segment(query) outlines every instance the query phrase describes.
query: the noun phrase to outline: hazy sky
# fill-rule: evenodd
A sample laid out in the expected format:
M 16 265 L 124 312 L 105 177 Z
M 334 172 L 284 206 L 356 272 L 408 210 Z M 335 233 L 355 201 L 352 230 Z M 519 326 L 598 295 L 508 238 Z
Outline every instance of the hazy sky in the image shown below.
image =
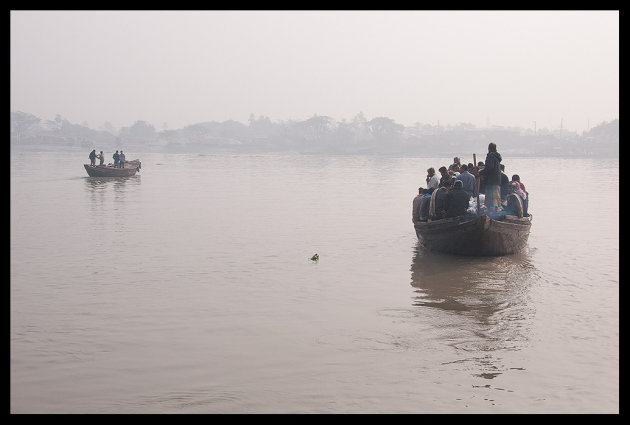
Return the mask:
M 144 119 L 158 130 L 179 128 L 196 122 L 234 120 L 247 124 L 250 114 L 265 115 L 273 121 L 306 119 L 316 114 L 350 121 L 361 111 L 368 120 L 383 115 L 405 125 L 420 123 L 496 125 L 555 129 L 560 127 L 577 132 L 619 117 L 619 11 L 11 11 L 11 111 L 24 111 L 49 120 L 58 114 L 74 123 L 101 128 L 106 120 L 118 128 Z

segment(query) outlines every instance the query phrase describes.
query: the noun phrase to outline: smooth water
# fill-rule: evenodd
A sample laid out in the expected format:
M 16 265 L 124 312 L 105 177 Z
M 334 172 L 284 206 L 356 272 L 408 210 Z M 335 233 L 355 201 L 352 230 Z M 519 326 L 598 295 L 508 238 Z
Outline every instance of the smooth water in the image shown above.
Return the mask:
M 11 152 L 10 201 L 10 410 L 14 413 L 619 413 L 619 159 L 503 158 L 508 176 L 519 173 L 529 192 L 533 222 L 527 251 L 500 258 L 470 258 L 429 253 L 419 246 L 411 220 L 411 203 L 429 168 L 450 164 L 452 158 L 420 158 L 345 156 L 126 153 L 129 159 L 141 158 L 142 170 L 136 177 L 117 179 L 89 178 L 82 167 L 88 152 L 33 152 Z M 320 261 L 309 260 L 317 252 Z

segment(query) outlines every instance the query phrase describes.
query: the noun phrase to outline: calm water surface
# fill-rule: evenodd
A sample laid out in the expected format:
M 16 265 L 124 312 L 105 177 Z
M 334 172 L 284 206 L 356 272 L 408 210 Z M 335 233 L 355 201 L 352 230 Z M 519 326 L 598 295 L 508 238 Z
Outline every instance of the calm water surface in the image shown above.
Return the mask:
M 81 164 L 87 161 L 87 152 L 29 153 L 14 150 L 11 155 L 10 208 L 10 408 L 12 413 L 619 413 L 619 161 L 615 159 L 558 159 L 504 158 L 507 175 L 518 173 L 530 193 L 530 211 L 535 216 L 526 252 L 501 258 L 470 258 L 429 253 L 419 246 L 411 221 L 411 203 L 429 168 L 449 164 L 452 158 L 416 158 L 343 156 L 127 153 L 128 159 L 141 158 L 143 166 L 138 176 L 125 179 L 88 178 Z M 319 262 L 309 260 L 317 252 Z

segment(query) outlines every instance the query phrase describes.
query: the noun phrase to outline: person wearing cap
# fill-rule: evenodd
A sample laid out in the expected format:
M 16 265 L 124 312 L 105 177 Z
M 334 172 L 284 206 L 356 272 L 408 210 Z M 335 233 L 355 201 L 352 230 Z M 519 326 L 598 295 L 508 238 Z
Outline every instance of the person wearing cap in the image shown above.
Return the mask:
M 466 212 L 469 206 L 470 197 L 467 192 L 463 190 L 463 184 L 461 180 L 456 180 L 453 186 L 453 189 L 448 192 L 446 206 L 446 217 L 455 217 L 465 215 Z

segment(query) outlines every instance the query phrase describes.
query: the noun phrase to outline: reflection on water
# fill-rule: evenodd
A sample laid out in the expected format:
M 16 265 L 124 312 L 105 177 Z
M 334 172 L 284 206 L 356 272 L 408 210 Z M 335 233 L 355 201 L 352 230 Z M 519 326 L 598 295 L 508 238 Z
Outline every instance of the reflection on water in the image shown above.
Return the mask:
M 127 177 L 85 177 L 86 189 L 90 194 L 92 203 L 93 204 L 97 201 L 103 203 L 105 199 L 105 195 L 108 191 L 113 190 L 114 198 L 115 202 L 123 201 L 128 190 L 140 185 L 141 179 L 139 175 Z
M 135 176 L 123 177 L 85 177 L 86 187 L 91 190 L 99 190 L 110 187 L 118 188 L 122 188 L 126 185 L 136 185 L 140 184 L 141 180 L 140 175 L 133 175 Z
M 528 290 L 537 273 L 526 252 L 509 256 L 493 257 L 469 257 L 440 254 L 428 251 L 418 242 L 414 249 L 411 267 L 411 285 L 416 288 L 413 305 L 420 308 L 422 313 L 437 315 L 433 323 L 441 340 L 456 349 L 461 356 L 457 363 L 476 363 L 474 376 L 492 379 L 507 369 L 519 369 L 519 367 L 504 367 L 496 356 L 496 352 L 519 350 L 528 342 L 528 334 L 535 313 L 534 308 L 529 301 Z M 468 353 L 478 356 L 469 359 Z M 479 353 L 487 353 L 480 358 Z

